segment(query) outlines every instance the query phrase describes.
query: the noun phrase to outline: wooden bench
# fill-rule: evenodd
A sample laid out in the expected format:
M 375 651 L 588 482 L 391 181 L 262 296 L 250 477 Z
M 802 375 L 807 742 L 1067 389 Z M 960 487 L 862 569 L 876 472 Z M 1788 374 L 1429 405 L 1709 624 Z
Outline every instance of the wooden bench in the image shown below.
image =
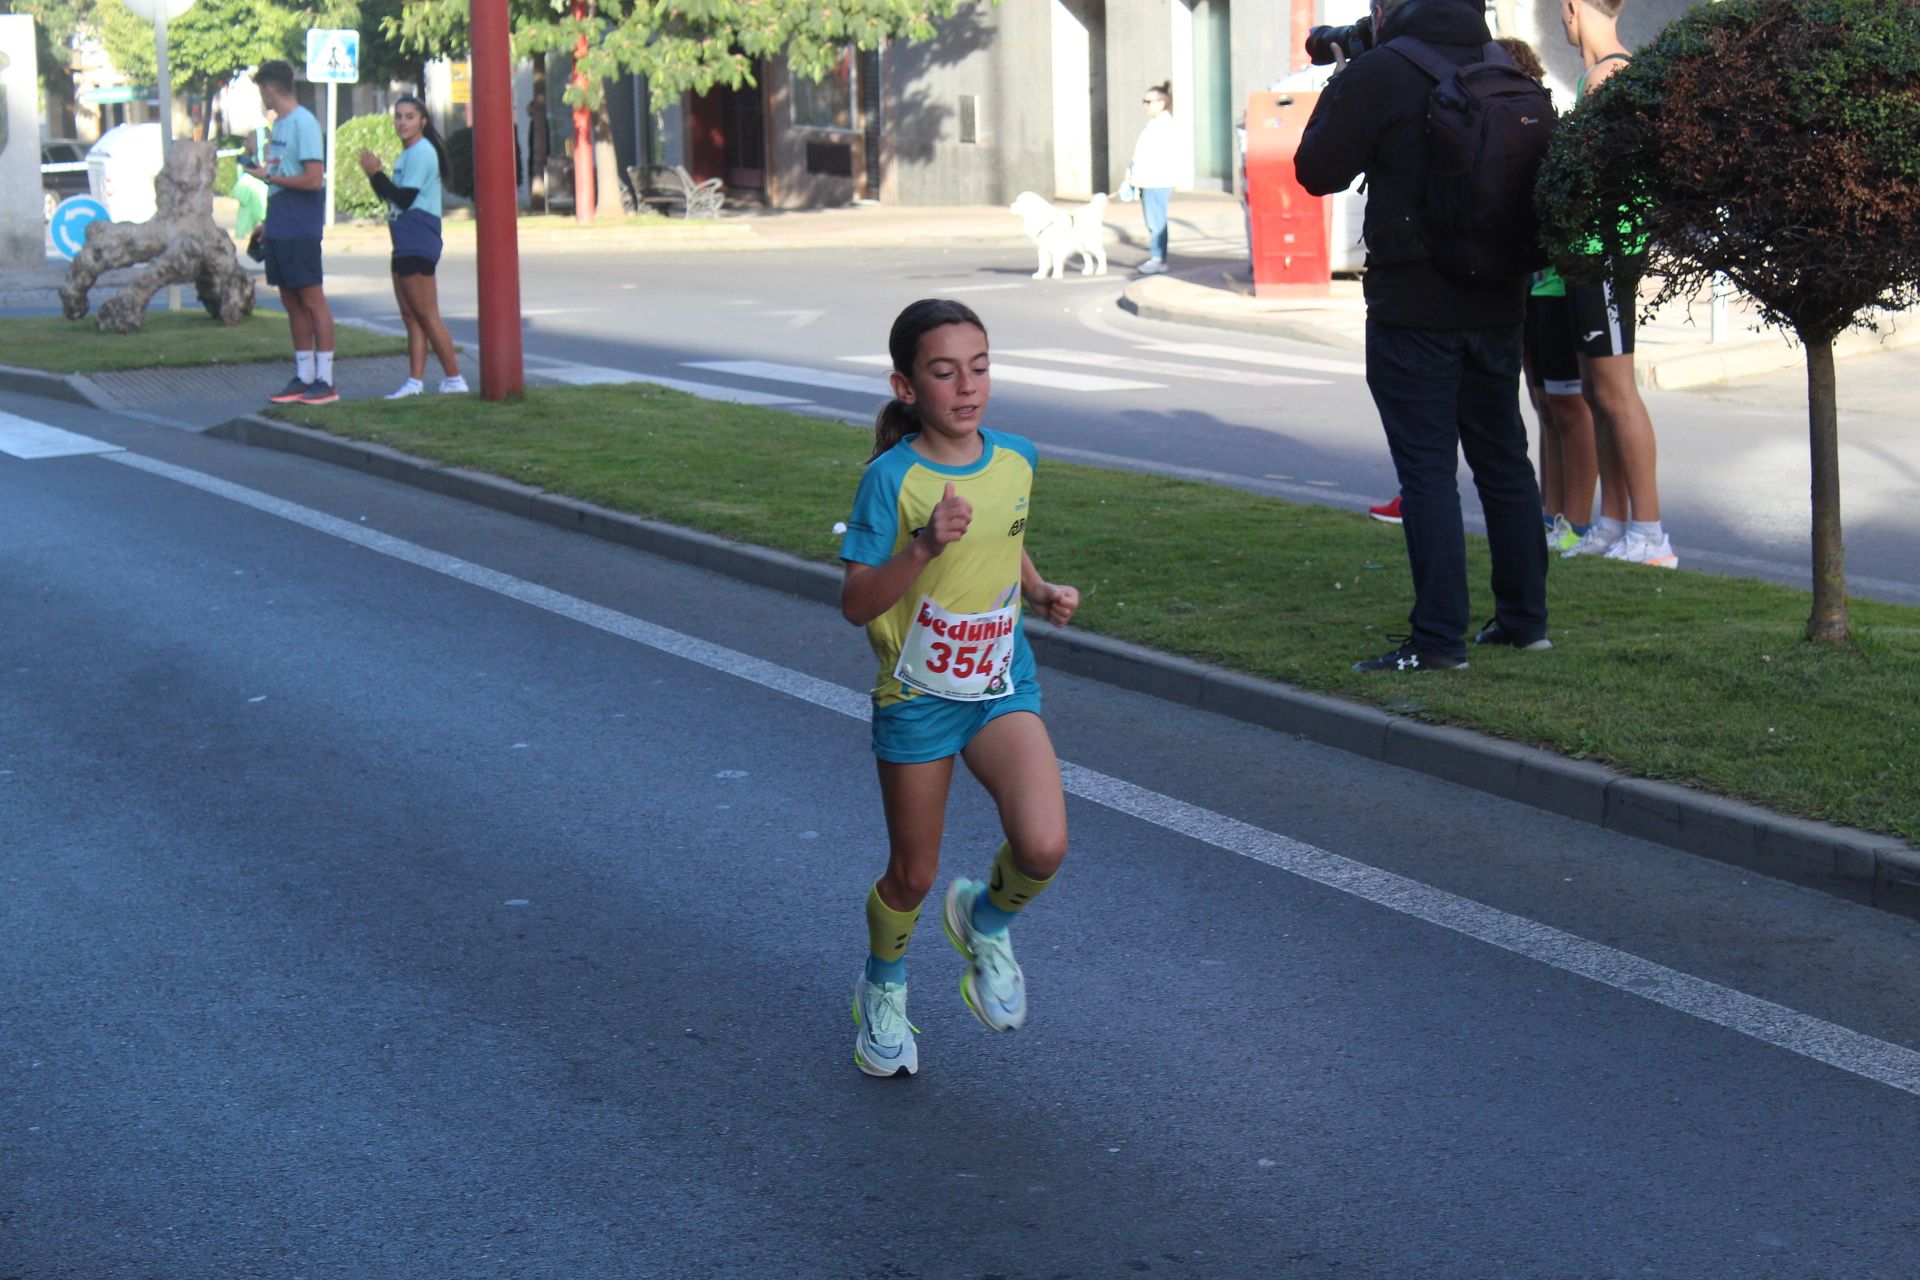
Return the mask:
M 664 212 L 677 206 L 683 218 L 718 218 L 722 213 L 725 197 L 723 180 L 718 177 L 696 182 L 682 165 L 669 166 L 635 166 L 629 169 L 629 177 L 641 203 L 648 207 L 658 207 Z

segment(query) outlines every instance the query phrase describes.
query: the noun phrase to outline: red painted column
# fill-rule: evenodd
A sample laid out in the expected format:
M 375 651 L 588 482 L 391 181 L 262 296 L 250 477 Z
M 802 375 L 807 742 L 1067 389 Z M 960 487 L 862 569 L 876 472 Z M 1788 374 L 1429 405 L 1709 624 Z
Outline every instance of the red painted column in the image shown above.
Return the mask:
M 517 239 L 517 215 L 508 0 L 471 0 L 471 60 L 480 352 L 482 397 L 493 402 L 519 397 L 525 391 Z
M 594 220 L 596 209 L 595 167 L 596 161 L 592 133 L 592 111 L 583 105 L 574 107 L 573 116 L 575 131 L 574 158 L 575 213 L 577 222 L 590 223 Z M 584 32 L 578 38 L 574 54 L 575 66 L 571 82 L 576 89 L 585 89 L 588 80 L 579 66 L 589 53 L 588 39 Z M 587 0 L 573 0 L 572 11 L 576 20 L 584 20 L 587 15 Z

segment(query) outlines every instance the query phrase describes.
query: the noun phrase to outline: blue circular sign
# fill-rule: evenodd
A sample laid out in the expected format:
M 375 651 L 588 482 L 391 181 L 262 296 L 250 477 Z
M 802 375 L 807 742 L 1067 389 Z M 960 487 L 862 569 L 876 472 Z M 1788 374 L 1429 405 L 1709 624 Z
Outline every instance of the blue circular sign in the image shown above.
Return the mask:
M 56 208 L 49 225 L 54 248 L 66 259 L 72 260 L 84 245 L 87 226 L 96 220 L 108 220 L 108 212 L 103 203 L 89 196 L 75 196 L 62 201 Z

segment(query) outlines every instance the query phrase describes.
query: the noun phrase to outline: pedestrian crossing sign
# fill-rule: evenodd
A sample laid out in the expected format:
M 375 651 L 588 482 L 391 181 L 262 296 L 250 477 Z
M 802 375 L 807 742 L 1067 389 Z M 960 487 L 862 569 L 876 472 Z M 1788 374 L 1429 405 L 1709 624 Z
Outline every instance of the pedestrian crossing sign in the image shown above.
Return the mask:
M 356 83 L 359 77 L 358 68 L 360 38 L 358 30 L 344 29 L 309 29 L 306 41 L 306 78 L 313 83 Z

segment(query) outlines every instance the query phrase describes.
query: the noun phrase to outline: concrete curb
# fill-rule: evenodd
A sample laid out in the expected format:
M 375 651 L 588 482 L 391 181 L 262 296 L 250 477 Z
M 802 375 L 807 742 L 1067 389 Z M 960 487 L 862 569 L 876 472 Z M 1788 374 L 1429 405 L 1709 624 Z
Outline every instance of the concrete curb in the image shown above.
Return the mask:
M 1427 724 L 1329 696 L 1311 693 L 1105 637 L 1030 620 L 1025 624 L 1039 661 L 1055 669 L 1296 736 L 1578 820 L 1899 913 L 1920 918 L 1920 853 L 1900 841 L 1800 819 L 1669 783 L 1626 777 L 1599 765 L 1449 726 Z M 295 453 L 540 521 L 814 601 L 837 605 L 842 577 L 832 567 L 763 548 L 632 516 L 473 471 L 443 466 L 396 450 L 248 414 L 209 430 L 222 439 Z
M 0 389 L 116 412 L 122 406 L 87 376 L 79 374 L 64 375 L 0 365 Z
M 1354 294 L 1351 300 L 1339 295 L 1322 298 L 1282 299 L 1257 299 L 1194 283 L 1174 275 L 1158 275 L 1129 281 L 1118 305 L 1143 318 L 1237 331 L 1266 334 L 1333 347 L 1346 351 L 1363 351 L 1364 307 Z
M 1767 337 L 1646 359 L 1646 352 L 1636 353 L 1636 375 L 1640 385 L 1664 390 L 1680 390 L 1719 383 L 1734 379 L 1801 368 L 1806 364 L 1804 348 L 1782 333 Z M 1920 345 L 1920 320 L 1912 314 L 1877 313 L 1875 320 L 1877 331 L 1850 331 L 1841 335 L 1833 345 L 1836 361 Z

